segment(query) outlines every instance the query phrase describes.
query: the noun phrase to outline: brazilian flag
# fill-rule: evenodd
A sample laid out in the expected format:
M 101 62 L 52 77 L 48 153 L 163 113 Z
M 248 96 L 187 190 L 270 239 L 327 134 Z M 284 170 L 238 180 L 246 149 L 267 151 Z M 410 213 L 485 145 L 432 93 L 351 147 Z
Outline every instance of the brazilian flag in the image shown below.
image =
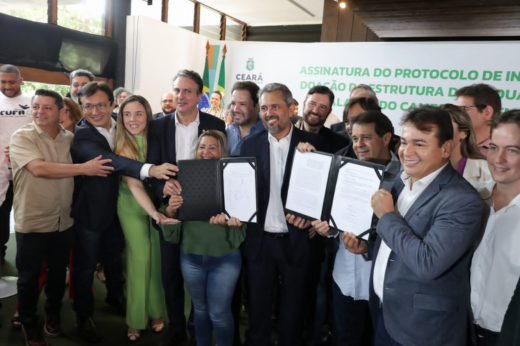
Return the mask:
M 207 108 L 210 107 L 209 98 L 210 98 L 209 93 L 210 92 L 209 85 L 209 72 L 208 55 L 206 55 L 204 72 L 203 77 L 203 90 L 202 92 L 203 94 L 198 106 L 199 109 Z

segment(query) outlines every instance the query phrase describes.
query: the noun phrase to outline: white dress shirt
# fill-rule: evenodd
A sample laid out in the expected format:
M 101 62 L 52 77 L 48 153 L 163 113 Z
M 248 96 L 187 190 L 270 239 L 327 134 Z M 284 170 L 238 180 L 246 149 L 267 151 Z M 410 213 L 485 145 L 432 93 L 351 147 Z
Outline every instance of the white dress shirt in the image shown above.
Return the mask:
M 186 126 L 179 122 L 177 113 L 175 113 L 175 124 L 176 130 L 175 134 L 176 156 L 177 161 L 184 160 L 195 159 L 196 155 L 195 152 L 198 139 L 198 128 L 200 123 L 199 114 L 198 112 L 195 120 Z
M 115 146 L 114 139 L 115 141 L 116 131 L 116 125 L 117 125 L 116 121 L 112 118 L 111 119 L 111 126 L 109 130 L 107 132 L 106 128 L 102 127 L 98 127 L 94 126 L 99 133 L 106 138 L 107 141 L 112 151 L 114 150 Z M 149 171 L 152 165 L 150 164 L 145 163 L 142 167 L 140 171 L 140 176 L 141 180 L 148 178 L 149 178 Z
M 479 183 L 476 187 L 482 197 L 490 207 L 490 213 L 483 238 L 473 256 L 471 267 L 471 304 L 474 316 L 474 322 L 483 328 L 496 332 L 500 332 L 505 314 L 520 276 L 520 257 L 519 253 L 520 235 L 520 195 L 516 196 L 507 206 L 495 212 L 493 205 L 492 192 L 496 182 L 492 181 Z
M 413 204 L 421 194 L 432 182 L 449 163 L 449 161 L 444 166 L 417 181 L 411 185 L 411 178 L 404 170 L 401 175 L 404 186 L 398 198 L 396 205 L 396 213 L 404 217 Z M 377 255 L 376 262 L 374 267 L 373 280 L 374 291 L 383 303 L 384 280 L 388 261 L 392 251 L 384 241 L 382 241 Z
M 270 194 L 268 207 L 267 209 L 264 230 L 273 233 L 287 233 L 288 231 L 281 195 L 284 174 L 293 130 L 293 126 L 290 126 L 290 131 L 288 135 L 278 141 L 276 138 L 269 133 L 268 136 L 270 155 Z

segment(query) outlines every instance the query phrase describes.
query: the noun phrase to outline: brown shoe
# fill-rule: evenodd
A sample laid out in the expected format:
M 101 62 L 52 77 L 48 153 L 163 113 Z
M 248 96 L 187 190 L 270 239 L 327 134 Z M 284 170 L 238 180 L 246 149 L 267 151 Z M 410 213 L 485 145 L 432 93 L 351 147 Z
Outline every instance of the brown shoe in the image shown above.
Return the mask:
M 44 331 L 47 336 L 52 337 L 58 337 L 61 333 L 60 316 L 56 314 L 46 314 L 46 322 L 44 326 Z
M 31 327 L 22 326 L 22 330 L 24 334 L 26 343 L 26 346 L 48 346 L 48 345 L 47 341 L 43 338 L 43 336 L 41 332 L 38 328 L 37 326 Z

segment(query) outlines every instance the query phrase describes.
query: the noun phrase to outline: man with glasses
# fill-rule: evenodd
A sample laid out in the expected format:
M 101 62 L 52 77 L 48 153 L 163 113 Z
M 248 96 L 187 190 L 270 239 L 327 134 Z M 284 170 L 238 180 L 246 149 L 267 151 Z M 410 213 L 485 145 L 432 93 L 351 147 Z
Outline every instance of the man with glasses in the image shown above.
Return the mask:
M 77 315 L 77 326 L 81 337 L 88 342 L 97 342 L 102 339 L 92 320 L 94 303 L 92 290 L 93 274 L 96 268 L 97 256 L 101 254 L 105 270 L 107 290 L 106 303 L 117 308 L 124 314 L 126 309 L 126 299 L 123 292 L 125 279 L 122 273 L 122 261 L 121 257 L 124 247 L 124 238 L 117 215 L 117 205 L 119 174 L 141 179 L 152 177 L 159 179 L 166 179 L 176 173 L 177 167 L 167 163 L 160 166 L 143 163 L 113 154 L 116 123 L 111 116 L 114 105 L 114 94 L 108 84 L 101 82 L 90 82 L 78 92 L 85 118 L 77 123 L 71 147 L 71 155 L 74 163 L 82 163 L 100 156 L 104 159 L 112 159 L 111 164 L 114 168 L 113 173 L 106 177 L 95 177 L 79 176 L 75 177 L 73 206 L 71 215 L 75 220 L 75 236 L 76 242 L 72 281 L 75 294 L 73 307 Z
M 343 122 L 337 124 L 333 124 L 330 129 L 350 139 L 351 133 L 351 128 L 350 124 L 353 118 L 363 112 L 368 110 L 381 111 L 381 109 L 375 100 L 371 98 L 363 97 L 354 97 L 356 98 L 351 98 L 345 106 L 343 113 Z
M 490 130 L 492 119 L 500 115 L 501 109 L 501 99 L 497 89 L 490 85 L 481 83 L 463 87 L 457 90 L 455 94 L 456 98 L 456 105 L 467 112 L 472 121 L 479 149 L 484 156 L 488 154 L 490 142 Z
M 162 112 L 157 113 L 153 114 L 153 119 L 156 119 L 163 116 L 168 116 L 174 113 L 176 109 L 176 107 L 173 101 L 175 96 L 171 93 L 165 93 L 162 97 L 160 102 L 161 106 Z
M 73 71 L 70 75 L 70 80 L 71 82 L 69 95 L 66 96 L 69 97 L 74 101 L 79 104 L 78 93 L 79 90 L 88 83 L 93 81 L 95 77 L 94 74 L 87 70 L 81 69 Z

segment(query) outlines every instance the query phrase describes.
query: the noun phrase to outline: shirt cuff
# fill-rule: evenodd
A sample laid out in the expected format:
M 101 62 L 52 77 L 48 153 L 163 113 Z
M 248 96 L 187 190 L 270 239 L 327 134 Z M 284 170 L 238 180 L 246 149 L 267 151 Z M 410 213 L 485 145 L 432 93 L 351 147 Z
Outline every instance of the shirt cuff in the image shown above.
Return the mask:
M 150 177 L 149 172 L 150 168 L 154 165 L 146 163 L 142 166 L 140 173 L 140 179 L 143 180 Z

